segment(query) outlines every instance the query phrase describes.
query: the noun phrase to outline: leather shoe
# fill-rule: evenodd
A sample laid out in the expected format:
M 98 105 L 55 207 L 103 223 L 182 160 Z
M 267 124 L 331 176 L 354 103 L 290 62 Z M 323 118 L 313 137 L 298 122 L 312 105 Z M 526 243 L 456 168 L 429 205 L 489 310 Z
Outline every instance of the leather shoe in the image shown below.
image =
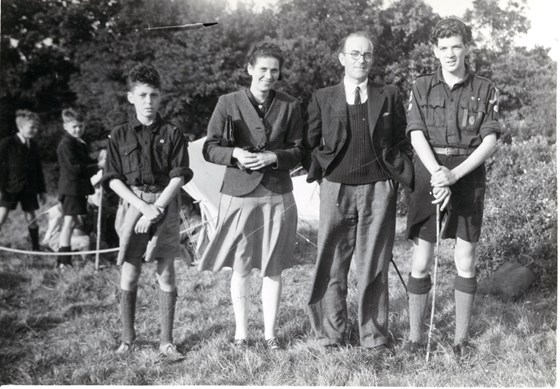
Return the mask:
M 460 363 L 465 361 L 469 359 L 473 356 L 475 352 L 475 348 L 466 341 L 468 340 L 463 340 L 459 343 L 454 345 L 453 347 L 453 351 L 456 361 Z

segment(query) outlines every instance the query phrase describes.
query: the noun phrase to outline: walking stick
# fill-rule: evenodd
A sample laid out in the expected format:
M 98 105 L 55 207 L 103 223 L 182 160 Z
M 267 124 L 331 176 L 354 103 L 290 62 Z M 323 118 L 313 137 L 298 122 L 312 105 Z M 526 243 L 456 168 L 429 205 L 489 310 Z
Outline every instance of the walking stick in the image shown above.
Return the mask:
M 101 230 L 101 220 L 102 212 L 103 190 L 103 185 L 100 185 L 99 200 L 98 210 L 97 225 L 96 247 L 95 262 L 95 270 L 97 271 L 99 269 L 100 251 L 99 253 L 100 248 Z
M 440 227 L 441 213 L 440 206 L 439 202 L 436 206 L 436 246 L 434 264 L 434 279 L 431 311 L 430 322 L 427 345 L 426 359 L 426 363 L 429 362 L 430 348 L 431 337 L 433 329 L 433 321 L 435 309 L 435 303 L 437 280 L 437 274 L 439 254 L 440 240 Z
M 397 273 L 404 288 L 406 293 L 407 298 L 408 300 L 408 290 L 405 282 L 394 260 L 393 256 L 392 255 L 390 260 L 394 267 Z

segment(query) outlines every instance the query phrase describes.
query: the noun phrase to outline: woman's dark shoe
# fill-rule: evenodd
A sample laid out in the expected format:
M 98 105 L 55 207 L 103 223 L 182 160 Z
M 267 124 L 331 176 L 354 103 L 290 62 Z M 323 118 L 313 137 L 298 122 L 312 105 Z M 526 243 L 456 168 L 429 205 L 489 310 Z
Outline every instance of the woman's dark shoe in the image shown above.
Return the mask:
M 234 347 L 239 348 L 246 348 L 248 347 L 248 343 L 246 339 L 235 339 L 233 343 Z

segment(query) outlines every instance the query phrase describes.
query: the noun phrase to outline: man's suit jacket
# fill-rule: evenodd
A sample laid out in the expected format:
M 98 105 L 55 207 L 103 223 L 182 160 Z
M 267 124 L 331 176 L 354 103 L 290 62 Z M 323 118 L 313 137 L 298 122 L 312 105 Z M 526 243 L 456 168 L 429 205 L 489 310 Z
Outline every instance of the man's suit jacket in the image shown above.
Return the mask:
M 388 85 L 372 85 L 368 83 L 368 119 L 373 148 L 375 154 L 379 161 L 381 166 L 388 175 L 409 190 L 413 188 L 413 169 L 411 161 L 412 149 L 409 141 L 405 134 L 406 118 L 404 108 L 396 87 Z M 303 165 L 308 172 L 307 181 L 312 182 L 329 175 L 332 163 L 342 149 L 346 141 L 349 122 L 344 86 L 342 82 L 336 85 L 321 89 L 314 93 L 308 106 L 304 138 L 305 155 Z
M 72 136 L 65 132 L 57 148 L 57 153 L 60 172 L 58 186 L 58 195 L 67 195 L 82 196 L 94 193 L 94 189 L 90 181 L 90 177 L 98 171 L 97 160 L 90 158 L 86 144 L 82 143 Z
M 289 170 L 297 166 L 301 161 L 303 152 L 302 143 L 303 120 L 298 100 L 284 93 L 277 91 L 273 100 L 262 121 L 249 99 L 246 90 L 240 90 L 220 97 L 209 123 L 207 133 L 207 137 L 203 149 L 204 158 L 210 162 L 227 166 L 221 192 L 233 196 L 242 196 L 251 192 L 261 183 L 268 189 L 276 193 L 286 193 L 292 191 L 293 185 L 290 177 Z M 244 148 L 248 147 L 263 148 L 276 154 L 278 158 L 277 167 L 268 166 L 257 171 L 243 170 L 237 167 L 236 162 L 232 155 L 234 147 Z M 234 145 L 223 146 L 226 121 L 228 114 L 232 117 L 234 129 Z
M 39 151 L 35 142 L 31 139 L 29 148 L 23 144 L 17 134 L 0 140 L 0 190 L 5 192 L 16 193 L 24 191 L 30 193 L 46 193 L 46 188 Z

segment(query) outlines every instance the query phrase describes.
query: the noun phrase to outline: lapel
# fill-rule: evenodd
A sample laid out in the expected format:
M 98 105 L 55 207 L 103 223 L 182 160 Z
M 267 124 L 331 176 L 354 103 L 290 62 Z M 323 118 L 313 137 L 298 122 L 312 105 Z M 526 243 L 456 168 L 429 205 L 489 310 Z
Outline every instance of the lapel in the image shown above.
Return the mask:
M 332 119 L 336 120 L 337 118 L 342 123 L 345 129 L 347 128 L 348 119 L 348 115 L 346 99 L 344 86 L 343 81 L 336 86 L 331 95 L 329 100 L 332 107 Z
M 378 118 L 384 103 L 385 97 L 383 93 L 383 89 L 380 87 L 371 86 L 368 82 L 368 98 L 367 102 L 368 106 L 368 117 L 370 134 L 373 138 L 373 133 L 375 129 Z
M 250 132 L 252 138 L 252 142 L 255 147 L 265 146 L 267 139 L 264 123 L 258 115 L 250 101 L 248 96 L 246 90 L 240 90 L 238 96 L 238 104 L 241 115 Z M 274 105 L 273 101 L 272 105 Z

